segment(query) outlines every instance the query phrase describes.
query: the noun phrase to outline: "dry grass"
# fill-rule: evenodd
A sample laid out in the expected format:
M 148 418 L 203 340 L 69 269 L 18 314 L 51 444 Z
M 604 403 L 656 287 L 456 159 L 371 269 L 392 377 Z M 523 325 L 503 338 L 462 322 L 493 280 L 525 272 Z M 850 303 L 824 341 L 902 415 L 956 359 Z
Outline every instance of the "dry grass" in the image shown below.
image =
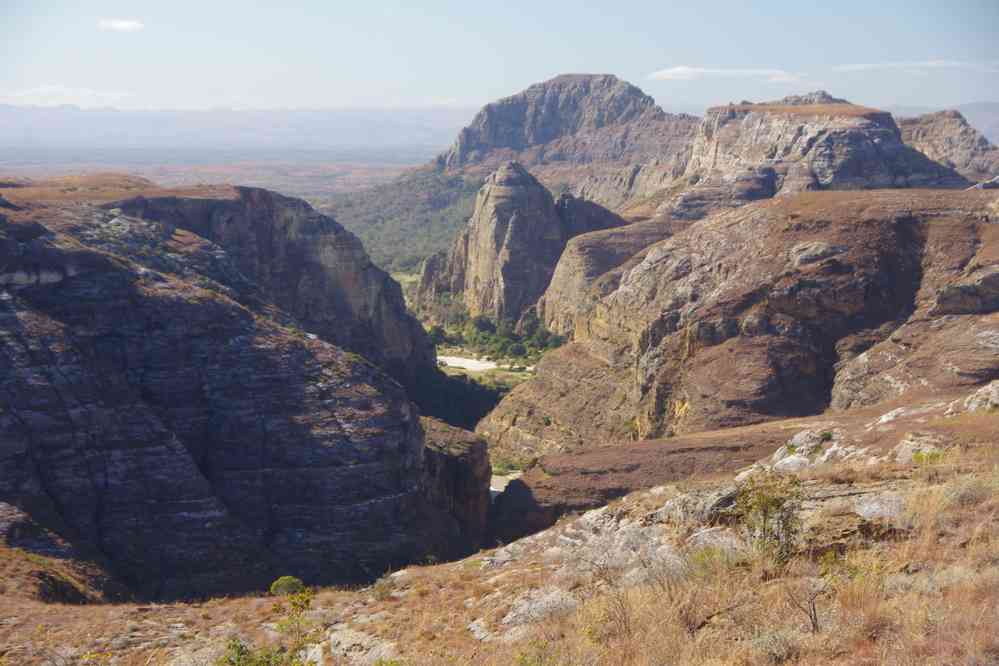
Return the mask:
M 236 195 L 232 187 L 223 185 L 194 186 L 172 189 L 163 188 L 147 179 L 126 174 L 110 173 L 63 176 L 41 180 L 19 183 L 17 187 L 0 187 L 0 195 L 17 204 L 51 203 L 85 201 L 95 203 L 108 202 L 138 196 L 185 196 L 205 198 L 231 198 Z
M 406 666 L 470 664 L 481 666 L 563 666 L 697 664 L 984 664 L 999 661 L 999 454 L 993 415 L 969 415 L 929 422 L 922 427 L 954 434 L 955 445 L 940 459 L 917 465 L 829 465 L 803 474 L 803 487 L 836 496 L 818 510 L 818 518 L 843 511 L 854 493 L 878 488 L 906 495 L 898 540 L 861 542 L 842 553 L 812 557 L 804 554 L 777 568 L 762 552 L 733 558 L 708 549 L 686 553 L 688 565 L 679 573 L 650 562 L 646 583 L 630 587 L 611 575 L 583 576 L 558 583 L 580 600 L 578 608 L 528 627 L 511 641 L 478 641 L 467 628 L 476 619 L 498 634 L 509 629 L 502 621 L 523 592 L 551 586 L 553 570 L 540 551 L 506 567 L 487 567 L 481 555 L 453 563 L 414 567 L 365 589 L 318 589 L 313 605 L 320 629 L 347 620 L 356 629 L 396 644 Z M 64 606 L 4 596 L 0 611 L 0 655 L 7 654 L 7 665 L 43 663 L 64 646 L 77 646 L 82 654 L 112 654 L 125 666 L 167 663 L 176 648 L 203 645 L 235 632 L 262 646 L 278 640 L 265 628 L 280 616 L 273 599 L 266 597 L 221 598 L 200 604 Z M 680 482 L 613 501 L 607 511 L 626 516 L 645 516 L 677 494 L 729 483 L 730 474 Z M 116 639 L 128 641 L 123 648 L 113 647 Z
M 670 663 L 695 664 L 919 664 L 996 663 L 999 651 L 999 470 L 982 468 L 975 472 L 953 475 L 941 482 L 921 482 L 909 498 L 911 532 L 899 543 L 876 544 L 817 562 L 797 558 L 780 579 L 763 580 L 759 561 L 695 572 L 668 591 L 654 585 L 604 592 L 592 598 L 574 614 L 513 647 L 496 649 L 482 664 L 615 664 L 641 666 Z M 802 587 L 818 584 L 822 590 L 815 598 L 819 632 L 813 633 L 809 615 L 801 610 Z
M 740 104 L 717 107 L 713 107 L 709 112 L 714 111 L 730 110 L 738 112 L 751 112 L 778 113 L 787 115 L 804 116 L 861 117 L 872 120 L 889 117 L 888 113 L 877 109 L 849 104 L 823 104 L 801 105 L 766 104 Z

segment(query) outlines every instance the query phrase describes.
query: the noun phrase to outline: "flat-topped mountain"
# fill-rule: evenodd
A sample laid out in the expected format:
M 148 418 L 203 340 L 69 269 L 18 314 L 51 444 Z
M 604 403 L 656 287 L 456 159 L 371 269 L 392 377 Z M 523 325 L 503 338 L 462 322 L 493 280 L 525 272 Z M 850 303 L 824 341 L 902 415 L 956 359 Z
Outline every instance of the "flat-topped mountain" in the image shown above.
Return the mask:
M 709 109 L 698 130 L 684 176 L 689 185 L 660 209 L 675 217 L 698 219 L 715 209 L 735 207 L 754 200 L 808 190 L 927 187 L 964 188 L 969 182 L 954 170 L 935 161 L 903 142 L 902 134 L 889 113 L 852 104 L 821 91 L 757 104 L 747 102 Z
M 999 149 L 980 132 L 969 124 L 964 115 L 954 109 L 898 120 L 904 142 L 915 148 L 932 159 L 954 169 L 973 182 L 987 181 L 999 176 Z

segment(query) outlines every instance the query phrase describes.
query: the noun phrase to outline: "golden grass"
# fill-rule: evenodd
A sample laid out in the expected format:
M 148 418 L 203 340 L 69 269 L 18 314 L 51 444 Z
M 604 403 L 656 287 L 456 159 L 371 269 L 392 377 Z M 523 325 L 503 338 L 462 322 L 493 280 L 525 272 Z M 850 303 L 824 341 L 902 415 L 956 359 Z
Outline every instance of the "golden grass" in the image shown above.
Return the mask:
M 313 606 L 320 614 L 320 625 L 367 616 L 372 619 L 354 628 L 397 644 L 403 665 L 554 666 L 697 664 L 921 664 L 994 663 L 999 657 L 999 456 L 990 419 L 964 416 L 930 425 L 968 434 L 961 444 L 939 460 L 924 465 L 836 466 L 806 475 L 805 486 L 841 490 L 844 485 L 886 487 L 906 495 L 904 530 L 898 540 L 867 543 L 816 559 L 802 555 L 778 569 L 761 554 L 731 559 L 708 550 L 688 555 L 689 566 L 682 575 L 651 574 L 644 585 L 626 586 L 610 576 L 561 582 L 581 600 L 575 612 L 549 617 L 512 642 L 475 640 L 467 625 L 479 619 L 494 631 L 503 632 L 502 620 L 522 592 L 551 585 L 551 570 L 539 555 L 525 558 L 513 567 L 487 568 L 481 555 L 448 564 L 417 566 L 366 589 L 318 589 Z M 161 626 L 183 622 L 185 633 L 169 645 L 115 653 L 125 666 L 167 663 L 173 647 L 199 643 L 216 628 L 232 622 L 248 639 L 265 646 L 275 640 L 262 626 L 278 618 L 274 599 L 248 596 L 196 604 L 100 605 L 80 609 L 15 600 L 0 615 L 22 617 L 20 626 L 0 626 L 0 656 L 7 650 L 9 663 L 35 664 L 58 646 L 73 645 L 97 654 L 114 637 L 126 634 L 148 618 Z M 647 515 L 674 494 L 730 481 L 723 478 L 687 481 L 650 492 L 638 492 L 611 503 L 609 511 L 631 516 Z M 817 632 L 808 613 L 809 599 L 814 599 Z M 836 500 L 831 500 L 825 513 L 836 514 Z
M 767 104 L 741 104 L 715 107 L 708 111 L 732 110 L 738 112 L 752 112 L 775 113 L 798 116 L 862 117 L 871 120 L 887 116 L 887 112 L 872 108 L 850 104 L 823 104 L 801 105 Z

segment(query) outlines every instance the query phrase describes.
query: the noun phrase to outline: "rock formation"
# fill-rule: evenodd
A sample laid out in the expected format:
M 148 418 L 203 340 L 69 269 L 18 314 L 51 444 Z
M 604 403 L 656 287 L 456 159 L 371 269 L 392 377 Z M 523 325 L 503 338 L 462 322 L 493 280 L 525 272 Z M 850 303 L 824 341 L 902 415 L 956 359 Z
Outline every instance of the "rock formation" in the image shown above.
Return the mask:
M 330 323 L 293 288 L 322 273 L 309 263 L 321 257 L 330 273 L 331 312 L 350 314 L 345 303 L 378 304 L 383 317 L 392 312 L 378 273 L 365 264 L 352 237 L 302 204 L 261 191 L 217 189 L 186 196 L 159 191 L 106 210 L 86 200 L 29 203 L 0 226 L 0 536 L 7 545 L 54 557 L 87 558 L 106 565 L 109 574 L 143 597 L 164 598 L 210 595 L 256 588 L 285 573 L 316 583 L 366 579 L 416 558 L 475 547 L 485 527 L 476 509 L 454 506 L 488 490 L 481 453 L 474 445 L 424 449 L 424 430 L 402 387 L 373 364 L 304 330 L 289 310 L 315 314 L 313 322 Z M 476 470 L 457 485 L 448 470 Z M 343 319 L 348 336 L 364 325 L 357 319 Z M 354 262 L 335 266 L 341 247 Z M 385 329 L 376 320 L 367 329 L 378 334 Z M 287 311 L 276 298 L 290 298 Z M 123 214 L 122 207 L 148 217 Z
M 226 197 L 142 196 L 106 205 L 127 215 L 159 222 L 166 228 L 186 231 L 224 247 L 240 273 L 259 288 L 259 296 L 282 307 L 305 330 L 378 363 L 399 380 L 410 385 L 417 374 L 435 368 L 435 352 L 421 325 L 407 312 L 399 285 L 371 262 L 359 240 L 329 217 L 319 214 L 304 202 L 261 189 L 239 187 Z
M 713 210 L 736 207 L 748 202 L 807 190 L 933 187 L 966 187 L 969 183 L 953 170 L 935 162 L 903 143 L 901 132 L 889 113 L 854 105 L 821 91 L 807 95 L 788 97 L 778 101 L 755 104 L 749 102 L 709 109 L 697 132 L 684 176 L 689 187 L 667 202 L 663 209 L 674 217 L 698 220 Z
M 995 341 L 999 331 L 994 274 L 998 261 L 994 192 L 882 192 L 808 193 L 759 203 L 712 216 L 645 250 L 640 260 L 626 264 L 609 288 L 560 306 L 546 295 L 543 309 L 560 308 L 573 314 L 572 342 L 544 356 L 534 379 L 516 387 L 476 429 L 505 455 L 527 457 L 541 453 L 592 447 L 616 440 L 651 437 L 723 427 L 885 401 L 914 392 L 946 391 L 980 384 L 999 376 Z
M 432 504 L 445 510 L 458 523 L 455 536 L 445 551 L 455 556 L 461 556 L 476 551 L 485 544 L 487 521 L 491 498 L 490 492 L 491 469 L 486 441 L 468 431 L 453 427 L 436 419 L 424 417 L 421 421 L 425 435 L 425 487 Z
M 621 274 L 620 267 L 640 260 L 644 250 L 688 225 L 681 222 L 651 221 L 639 222 L 615 228 L 583 234 L 570 240 L 560 258 L 548 287 L 537 305 L 538 317 L 548 330 L 559 335 L 570 335 L 576 326 L 586 327 L 587 316 L 596 299 L 615 289 Z
M 487 180 L 477 197 L 474 214 L 446 256 L 434 256 L 424 264 L 418 292 L 418 301 L 428 307 L 447 293 L 462 300 L 471 316 L 486 315 L 495 321 L 508 320 L 516 321 L 544 292 L 567 241 L 580 233 L 621 225 L 624 221 L 597 205 L 565 194 L 555 201 L 548 190 L 518 163 L 509 162 L 497 169 Z
M 930 158 L 957 171 L 972 182 L 988 181 L 999 176 L 999 148 L 991 144 L 988 139 L 972 126 L 959 111 L 950 110 L 927 114 L 918 117 L 900 119 L 899 124 L 904 142 Z
M 531 86 L 524 91 L 485 106 L 459 135 L 452 148 L 438 158 L 438 164 L 449 170 L 491 169 L 507 160 L 518 160 L 550 186 L 566 185 L 576 194 L 607 206 L 618 206 L 628 199 L 649 194 L 663 188 L 682 174 L 698 119 L 692 116 L 667 114 L 638 88 L 611 75 L 561 75 Z

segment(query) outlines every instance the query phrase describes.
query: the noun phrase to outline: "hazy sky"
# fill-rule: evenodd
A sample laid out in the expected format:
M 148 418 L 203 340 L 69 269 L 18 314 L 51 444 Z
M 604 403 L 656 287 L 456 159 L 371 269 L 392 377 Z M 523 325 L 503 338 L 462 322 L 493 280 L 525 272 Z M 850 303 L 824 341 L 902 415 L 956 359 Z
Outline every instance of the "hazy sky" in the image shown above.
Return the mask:
M 1 0 L 0 102 L 20 104 L 71 104 L 128 108 L 295 108 L 447 105 L 477 106 L 563 72 L 609 72 L 635 83 L 667 108 L 772 98 L 819 88 L 868 105 L 948 105 L 999 98 L 999 0 L 925 2 L 909 0 L 728 2 L 724 0 L 634 2 L 537 0 L 392 2 L 375 0 L 288 2 L 209 0 L 114 1 Z

